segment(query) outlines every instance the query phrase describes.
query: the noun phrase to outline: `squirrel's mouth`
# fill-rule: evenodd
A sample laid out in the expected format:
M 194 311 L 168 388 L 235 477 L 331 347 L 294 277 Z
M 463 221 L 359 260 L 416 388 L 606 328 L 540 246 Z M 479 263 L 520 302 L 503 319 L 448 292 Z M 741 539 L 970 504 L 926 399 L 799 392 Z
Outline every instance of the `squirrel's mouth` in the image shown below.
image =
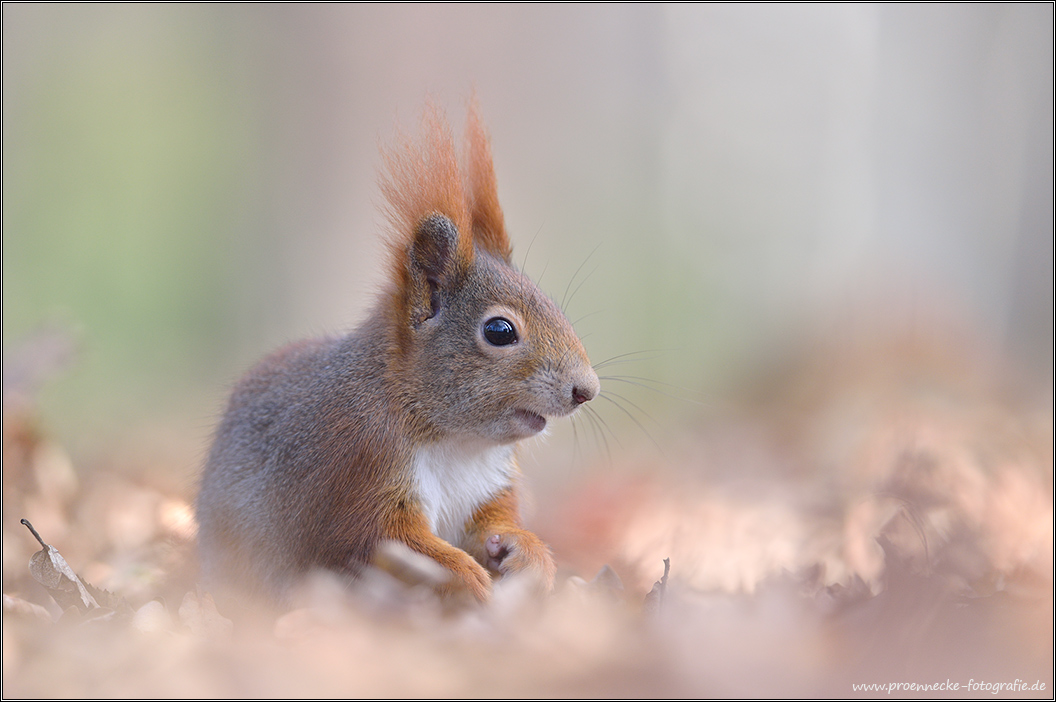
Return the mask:
M 546 419 L 542 416 L 536 413 L 522 409 L 515 409 L 514 414 L 515 418 L 528 430 L 530 434 L 535 434 L 541 432 L 546 426 Z

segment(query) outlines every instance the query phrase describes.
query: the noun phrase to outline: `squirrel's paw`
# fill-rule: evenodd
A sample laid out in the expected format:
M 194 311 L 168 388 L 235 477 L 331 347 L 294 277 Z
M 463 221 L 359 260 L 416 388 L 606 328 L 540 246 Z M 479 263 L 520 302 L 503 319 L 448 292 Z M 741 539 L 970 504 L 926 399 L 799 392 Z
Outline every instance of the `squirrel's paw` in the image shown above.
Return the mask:
M 523 530 L 510 530 L 491 535 L 486 539 L 484 544 L 487 555 L 486 565 L 490 569 L 501 574 L 525 573 L 534 576 L 545 591 L 552 591 L 556 572 L 556 566 L 548 546 L 533 533 Z
M 477 601 L 483 603 L 490 599 L 492 584 L 491 575 L 479 563 L 467 556 L 465 560 L 457 563 L 447 565 L 453 576 L 443 585 L 439 589 L 440 594 L 444 596 L 456 596 L 468 593 Z

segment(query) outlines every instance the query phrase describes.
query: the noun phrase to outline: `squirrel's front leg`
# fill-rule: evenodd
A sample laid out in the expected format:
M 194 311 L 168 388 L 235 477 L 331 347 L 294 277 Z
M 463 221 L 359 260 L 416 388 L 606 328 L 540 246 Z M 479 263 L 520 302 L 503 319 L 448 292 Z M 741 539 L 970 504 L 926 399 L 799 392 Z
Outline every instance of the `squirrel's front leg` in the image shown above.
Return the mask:
M 418 504 L 408 497 L 396 500 L 396 506 L 386 517 L 383 530 L 384 537 L 402 542 L 415 551 L 431 558 L 453 574 L 454 579 L 440 588 L 441 594 L 451 594 L 461 591 L 468 591 L 477 601 L 485 602 L 489 599 L 491 590 L 491 575 L 471 555 L 441 539 L 430 530 L 427 519 Z
M 493 572 L 500 574 L 524 573 L 532 576 L 547 593 L 553 589 L 556 566 L 549 547 L 533 533 L 522 528 L 520 522 L 517 496 L 514 488 L 507 488 L 475 511 L 466 528 L 465 548 L 474 558 Z

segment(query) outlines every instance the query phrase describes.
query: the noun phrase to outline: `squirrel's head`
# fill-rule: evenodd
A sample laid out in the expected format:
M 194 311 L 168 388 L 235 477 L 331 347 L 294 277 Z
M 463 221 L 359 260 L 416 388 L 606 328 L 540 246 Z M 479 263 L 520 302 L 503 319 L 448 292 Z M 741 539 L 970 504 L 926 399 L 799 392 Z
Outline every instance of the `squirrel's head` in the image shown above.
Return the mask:
M 438 434 L 505 442 L 526 438 L 544 429 L 548 418 L 565 416 L 597 395 L 601 385 L 574 330 L 558 306 L 512 265 L 510 246 L 498 200 L 488 140 L 474 104 L 469 113 L 464 168 L 459 168 L 452 139 L 437 109 L 428 110 L 424 122 L 426 137 L 420 145 L 405 141 L 398 150 L 387 154 L 388 174 L 382 181 L 396 235 L 392 238 L 392 283 L 388 306 L 395 328 L 392 376 L 398 378 L 411 412 Z

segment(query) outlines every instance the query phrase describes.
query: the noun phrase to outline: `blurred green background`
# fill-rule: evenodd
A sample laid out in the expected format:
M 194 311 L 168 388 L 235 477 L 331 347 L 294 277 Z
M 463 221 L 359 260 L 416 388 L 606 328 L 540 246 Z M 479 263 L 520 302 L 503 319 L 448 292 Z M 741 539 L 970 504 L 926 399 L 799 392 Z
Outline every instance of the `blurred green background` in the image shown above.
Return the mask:
M 166 426 L 188 450 L 191 475 L 231 382 L 256 359 L 288 339 L 351 328 L 364 314 L 383 269 L 375 177 L 379 147 L 399 123 L 410 131 L 430 95 L 446 108 L 457 134 L 474 87 L 491 131 L 500 191 L 518 257 L 555 298 L 579 288 L 568 310 L 595 362 L 626 352 L 655 351 L 619 371 L 674 385 L 712 408 L 817 334 L 841 334 L 847 326 L 939 318 L 964 327 L 1040 387 L 1051 388 L 1053 321 L 1053 8 L 1052 4 L 903 6 L 517 6 L 3 5 L 3 345 L 5 361 L 42 324 L 70 328 L 78 342 L 76 362 L 43 388 L 39 404 L 46 424 L 83 462 L 112 450 L 113 444 Z M 629 385 L 621 391 L 657 438 L 708 410 Z M 598 405 L 615 433 L 630 445 L 642 434 L 616 406 Z

